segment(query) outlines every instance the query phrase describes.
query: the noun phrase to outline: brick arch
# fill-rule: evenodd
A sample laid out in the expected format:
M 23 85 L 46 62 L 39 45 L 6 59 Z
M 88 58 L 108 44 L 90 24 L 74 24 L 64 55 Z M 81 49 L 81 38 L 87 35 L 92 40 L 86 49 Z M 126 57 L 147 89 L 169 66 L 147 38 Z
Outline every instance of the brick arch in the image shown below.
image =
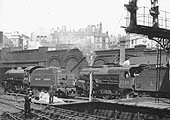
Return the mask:
M 71 55 L 69 56 L 67 56 L 64 60 L 64 66 L 69 72 L 80 60 L 76 57 L 78 56 Z
M 61 62 L 59 58 L 57 56 L 53 56 L 49 58 L 48 62 L 48 66 L 52 66 L 59 67 L 61 66 Z
M 93 66 L 100 66 L 106 63 L 110 63 L 109 62 L 106 58 L 102 57 L 98 57 L 100 58 L 96 58 L 93 64 Z

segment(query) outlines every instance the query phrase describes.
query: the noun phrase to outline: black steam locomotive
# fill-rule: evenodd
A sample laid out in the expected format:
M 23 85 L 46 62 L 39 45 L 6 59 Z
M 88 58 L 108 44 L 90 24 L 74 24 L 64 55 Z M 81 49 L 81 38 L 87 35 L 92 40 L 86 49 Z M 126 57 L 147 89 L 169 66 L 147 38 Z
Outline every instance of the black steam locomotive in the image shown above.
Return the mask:
M 88 96 L 89 90 L 89 77 L 91 72 L 92 72 L 93 84 L 93 96 L 95 96 L 101 98 L 105 98 L 109 99 L 116 98 L 127 97 L 125 96 L 133 91 L 134 81 L 134 76 L 133 74 L 138 72 L 141 71 L 141 67 L 143 66 L 137 66 L 139 65 L 124 67 L 126 66 L 107 66 L 106 65 L 96 68 L 85 68 L 80 71 L 80 75 L 78 80 L 77 82 L 78 86 L 77 91 L 79 95 L 81 95 Z
M 31 66 L 31 67 L 23 69 L 13 69 L 9 70 L 5 73 L 4 86 L 5 90 L 9 92 L 19 93 L 23 93 L 27 90 L 25 89 L 29 87 L 32 89 L 42 91 L 40 90 L 44 90 L 48 91 L 49 88 L 51 84 L 54 85 L 56 95 L 69 96 L 71 93 L 71 95 L 75 94 L 75 89 L 76 91 L 75 84 L 75 79 L 74 74 L 70 73 L 63 69 L 54 67 L 47 67 L 47 68 L 35 66 Z

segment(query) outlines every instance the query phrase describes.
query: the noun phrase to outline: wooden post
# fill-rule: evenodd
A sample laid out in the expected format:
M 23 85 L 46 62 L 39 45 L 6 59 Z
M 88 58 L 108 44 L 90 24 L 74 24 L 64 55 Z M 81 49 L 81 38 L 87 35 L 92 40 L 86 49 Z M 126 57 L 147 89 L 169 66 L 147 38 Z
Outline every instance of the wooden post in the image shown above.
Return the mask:
M 93 89 L 93 74 L 91 70 L 90 72 L 90 86 L 89 97 L 89 101 L 90 103 L 93 99 L 92 95 Z

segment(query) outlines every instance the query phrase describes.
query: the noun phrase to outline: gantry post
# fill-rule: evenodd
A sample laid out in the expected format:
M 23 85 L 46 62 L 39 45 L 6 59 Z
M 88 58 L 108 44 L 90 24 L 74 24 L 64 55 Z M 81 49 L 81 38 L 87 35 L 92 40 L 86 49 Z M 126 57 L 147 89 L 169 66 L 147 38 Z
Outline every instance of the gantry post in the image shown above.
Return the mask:
M 130 23 L 128 27 L 132 27 L 137 25 L 137 15 L 136 15 L 138 7 L 137 6 L 137 0 L 132 0 L 128 3 L 130 4 L 126 4 L 124 5 L 127 9 L 129 13 L 130 11 Z
M 158 18 L 159 12 L 159 6 L 156 4 L 158 4 L 158 0 L 151 0 L 151 4 L 150 15 L 151 15 L 153 19 L 153 23 L 152 21 L 153 25 L 153 27 L 159 27 L 159 22 Z

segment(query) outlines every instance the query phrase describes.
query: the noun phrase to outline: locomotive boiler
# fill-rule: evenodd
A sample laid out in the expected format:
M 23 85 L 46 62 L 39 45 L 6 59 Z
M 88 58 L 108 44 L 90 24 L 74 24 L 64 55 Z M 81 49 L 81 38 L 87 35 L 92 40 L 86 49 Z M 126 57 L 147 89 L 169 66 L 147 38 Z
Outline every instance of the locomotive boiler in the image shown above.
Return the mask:
M 133 88 L 132 87 L 134 84 L 134 79 L 131 75 L 130 70 L 134 72 L 136 71 L 136 67 L 132 66 L 110 66 L 105 65 L 100 67 L 94 68 L 96 67 L 90 68 L 85 68 L 80 71 L 80 75 L 78 80 L 77 81 L 77 91 L 79 95 L 88 96 L 89 90 L 89 76 L 90 72 L 92 72 L 93 78 L 93 96 L 95 96 L 101 98 L 109 98 L 107 99 L 115 98 L 119 98 L 124 97 L 131 92 Z

